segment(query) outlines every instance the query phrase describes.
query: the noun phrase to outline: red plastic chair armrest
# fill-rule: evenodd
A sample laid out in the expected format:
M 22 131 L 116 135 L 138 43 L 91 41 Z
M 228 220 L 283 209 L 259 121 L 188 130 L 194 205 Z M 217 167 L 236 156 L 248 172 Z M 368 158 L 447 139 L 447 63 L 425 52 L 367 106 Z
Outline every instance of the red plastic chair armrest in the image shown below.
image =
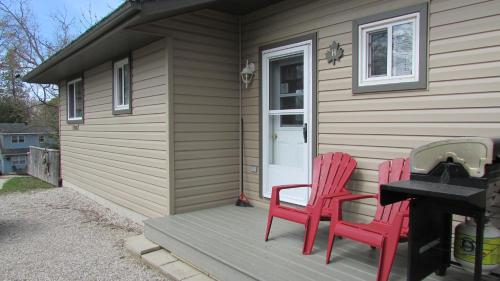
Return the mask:
M 275 189 L 279 190 L 286 189 L 296 188 L 305 187 L 310 187 L 313 185 L 311 184 L 287 184 L 289 185 L 284 185 L 274 186 L 272 187 L 273 191 Z
M 342 197 L 350 195 L 353 195 L 348 191 L 344 191 L 342 192 L 341 192 L 333 194 L 325 195 L 323 195 L 319 198 L 326 199 L 332 199 L 338 197 Z
M 271 207 L 280 205 L 279 193 L 281 190 L 288 189 L 304 187 L 312 187 L 312 184 L 290 184 L 286 185 L 272 186 L 271 203 Z
M 371 198 L 376 198 L 377 200 L 378 196 L 377 195 L 373 195 L 353 194 L 349 194 L 347 195 L 335 197 L 332 198 L 333 203 L 333 207 L 331 208 L 330 208 L 332 215 L 332 220 L 337 221 L 341 220 L 341 213 L 342 215 L 341 209 L 342 203 L 346 201 L 351 201 L 355 200 Z
M 378 195 L 376 195 L 370 194 L 372 195 L 366 194 L 348 194 L 350 195 L 341 196 L 332 198 L 333 200 L 342 202 L 347 201 L 352 201 L 356 200 L 365 199 L 371 198 L 378 199 Z
M 314 209 L 316 213 L 321 214 L 321 209 L 322 211 L 325 201 L 325 200 L 332 199 L 334 198 L 347 196 L 352 194 L 348 191 L 344 191 L 342 192 L 341 192 L 333 194 L 323 195 L 319 196 L 318 200 L 313 209 Z

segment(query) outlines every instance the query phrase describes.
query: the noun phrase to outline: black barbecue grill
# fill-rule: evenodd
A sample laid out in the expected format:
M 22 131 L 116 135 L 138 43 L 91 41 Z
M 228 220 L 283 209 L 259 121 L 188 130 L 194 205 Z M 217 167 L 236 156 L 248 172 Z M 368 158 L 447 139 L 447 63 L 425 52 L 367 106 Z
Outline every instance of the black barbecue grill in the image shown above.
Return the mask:
M 411 198 L 410 209 L 410 229 L 408 241 L 409 250 L 407 280 L 421 280 L 433 272 L 443 276 L 451 263 L 452 214 L 473 217 L 476 221 L 476 240 L 474 281 L 481 281 L 483 236 L 486 212 L 496 212 L 492 208 L 494 201 L 499 199 L 500 179 L 500 139 L 476 138 L 457 138 L 431 143 L 413 150 L 410 157 L 411 173 L 410 180 L 381 185 L 380 199 L 382 206 Z

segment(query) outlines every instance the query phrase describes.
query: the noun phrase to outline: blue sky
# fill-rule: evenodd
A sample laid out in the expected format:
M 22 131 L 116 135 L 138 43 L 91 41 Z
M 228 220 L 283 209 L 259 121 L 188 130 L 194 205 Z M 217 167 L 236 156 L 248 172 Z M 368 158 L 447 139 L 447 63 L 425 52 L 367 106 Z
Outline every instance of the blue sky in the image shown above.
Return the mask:
M 82 14 L 85 13 L 87 14 L 90 6 L 93 14 L 99 19 L 105 16 L 121 4 L 124 0 L 28 0 L 30 4 L 30 7 L 40 26 L 40 32 L 42 32 L 45 37 L 51 37 L 56 32 L 53 17 L 56 13 L 62 13 L 66 12 L 68 19 L 73 19 L 73 30 L 76 36 L 77 35 L 85 30 L 86 26 L 81 22 Z

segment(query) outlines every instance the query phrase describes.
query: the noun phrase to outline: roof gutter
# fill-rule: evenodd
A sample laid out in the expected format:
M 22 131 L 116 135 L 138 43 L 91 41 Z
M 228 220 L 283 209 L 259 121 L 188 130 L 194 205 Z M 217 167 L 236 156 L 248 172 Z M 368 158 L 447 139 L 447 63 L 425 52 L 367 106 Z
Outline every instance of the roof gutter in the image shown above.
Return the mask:
M 26 82 L 30 82 L 37 76 L 43 73 L 60 62 L 76 53 L 89 44 L 97 40 L 114 28 L 122 23 L 133 15 L 138 14 L 141 10 L 141 4 L 137 1 L 129 0 L 125 2 L 112 13 L 100 21 L 80 36 L 75 39 L 67 46 L 60 51 L 56 53 L 37 67 L 25 75 L 22 80 Z

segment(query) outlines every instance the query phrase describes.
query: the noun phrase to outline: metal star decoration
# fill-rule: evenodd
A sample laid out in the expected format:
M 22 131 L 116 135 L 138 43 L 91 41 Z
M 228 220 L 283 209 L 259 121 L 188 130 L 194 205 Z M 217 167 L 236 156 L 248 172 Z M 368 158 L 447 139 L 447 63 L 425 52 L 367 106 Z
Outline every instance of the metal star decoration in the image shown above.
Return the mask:
M 329 45 L 329 49 L 326 53 L 325 56 L 328 62 L 329 63 L 333 63 L 334 66 L 336 62 L 336 61 L 340 61 L 344 54 L 344 51 L 341 47 L 340 49 L 340 44 L 338 43 L 334 40 L 330 46 Z

